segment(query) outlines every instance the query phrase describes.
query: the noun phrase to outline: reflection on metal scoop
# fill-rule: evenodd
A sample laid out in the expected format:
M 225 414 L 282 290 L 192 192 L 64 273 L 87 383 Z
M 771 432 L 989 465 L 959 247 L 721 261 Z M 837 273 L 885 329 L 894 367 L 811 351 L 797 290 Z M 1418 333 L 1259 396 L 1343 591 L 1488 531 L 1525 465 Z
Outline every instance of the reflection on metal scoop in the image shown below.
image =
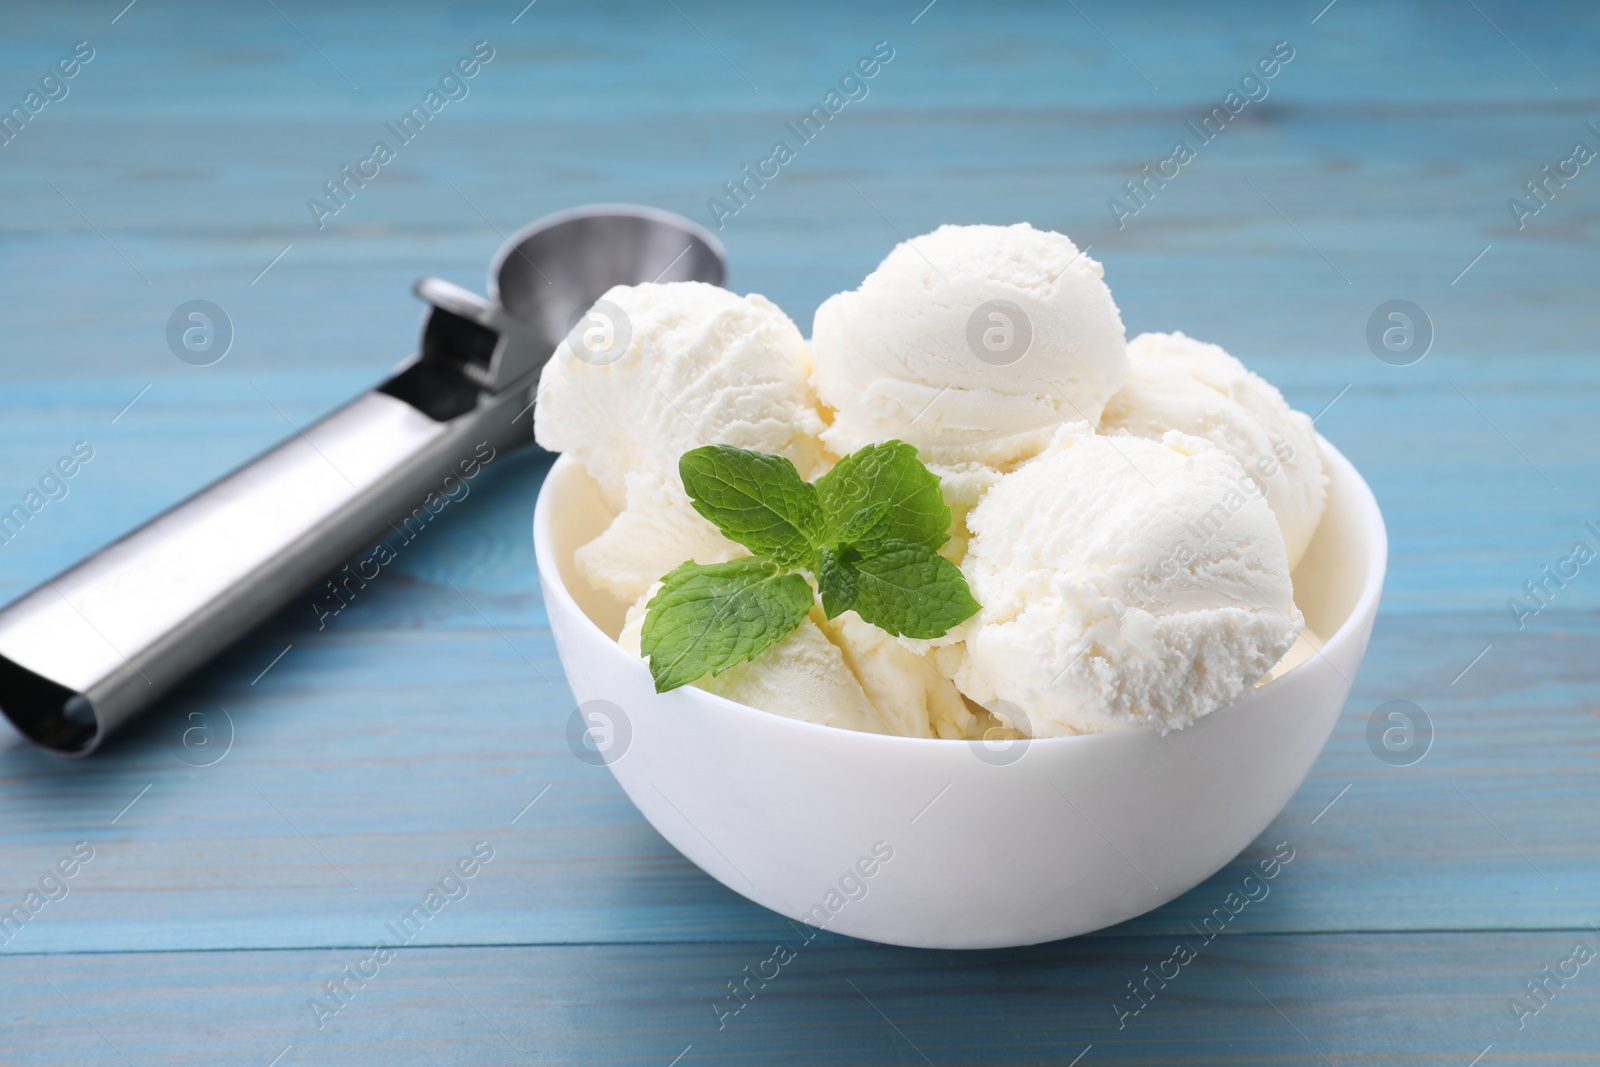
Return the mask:
M 612 285 L 691 280 L 722 285 L 726 270 L 720 244 L 702 228 L 669 213 L 627 205 L 603 205 L 564 212 L 535 222 L 510 238 L 491 264 L 488 299 L 439 279 L 421 279 L 415 291 L 432 306 L 424 321 L 420 351 L 378 389 L 357 399 L 0 611 L 0 709 L 32 742 L 59 754 L 81 756 L 93 751 L 113 730 L 357 552 L 417 518 L 448 476 L 472 476 L 487 457 L 532 442 L 532 408 L 539 371 L 575 321 Z

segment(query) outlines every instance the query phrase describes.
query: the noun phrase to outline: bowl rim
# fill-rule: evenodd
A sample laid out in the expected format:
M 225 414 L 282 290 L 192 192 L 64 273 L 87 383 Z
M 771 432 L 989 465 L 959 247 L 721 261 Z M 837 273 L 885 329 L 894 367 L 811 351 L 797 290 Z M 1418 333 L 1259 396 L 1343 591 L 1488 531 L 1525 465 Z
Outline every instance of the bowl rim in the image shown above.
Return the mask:
M 1359 637 L 1368 617 L 1375 614 L 1387 570 L 1388 542 L 1386 525 L 1372 489 L 1352 462 L 1319 432 L 1315 434 L 1325 462 L 1340 467 L 1356 491 L 1356 507 L 1372 550 L 1360 593 L 1341 626 L 1309 657 L 1266 685 L 1233 701 L 1235 705 L 1255 692 L 1263 692 L 1303 673 L 1317 658 L 1325 659 Z M 557 600 L 631 667 L 648 674 L 647 663 L 628 654 L 592 620 L 572 596 L 555 561 L 551 540 L 556 508 L 548 488 L 559 469 L 582 465 L 576 457 L 562 453 L 547 471 L 536 501 L 532 530 L 539 581 L 545 601 Z M 760 719 L 777 729 L 795 729 L 834 737 L 842 744 L 953 745 L 982 743 L 970 739 L 918 738 L 851 730 L 779 715 L 691 686 L 686 686 L 676 692 L 693 691 L 686 699 L 709 701 L 711 706 Z M 1027 739 L 1028 745 L 1066 746 L 1116 743 L 1115 739 L 1151 732 L 1132 728 L 1087 734 Z

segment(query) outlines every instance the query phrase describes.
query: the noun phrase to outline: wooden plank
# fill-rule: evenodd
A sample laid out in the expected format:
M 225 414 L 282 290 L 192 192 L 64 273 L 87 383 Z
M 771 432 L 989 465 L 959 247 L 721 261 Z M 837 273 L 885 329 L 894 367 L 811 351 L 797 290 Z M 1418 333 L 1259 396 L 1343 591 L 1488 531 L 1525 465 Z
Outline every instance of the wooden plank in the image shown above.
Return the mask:
M 1432 357 L 1587 351 L 1584 333 L 1550 307 L 1577 306 L 1595 278 L 1593 225 L 1600 183 L 1575 184 L 1519 233 L 1505 201 L 1584 130 L 1585 113 L 1487 113 L 1471 103 L 1448 115 L 1342 113 L 1307 103 L 1231 131 L 1119 231 L 1105 205 L 1142 166 L 1164 157 L 1196 106 L 1149 114 L 895 110 L 890 67 L 881 90 L 815 144 L 720 232 L 734 255 L 733 285 L 766 293 L 804 322 L 827 294 L 852 285 L 899 239 L 950 221 L 1033 219 L 1093 245 L 1133 329 L 1181 327 L 1257 356 L 1277 353 L 1320 362 L 1332 374 L 1353 363 L 1395 381 L 1401 374 L 1365 359 L 1365 319 L 1381 301 L 1408 294 L 1435 317 L 1439 346 Z M 477 287 L 500 236 L 545 211 L 599 197 L 644 199 L 711 223 L 705 202 L 782 133 L 787 111 L 678 121 L 633 115 L 579 120 L 534 122 L 493 106 L 486 89 L 479 123 L 442 128 L 319 232 L 304 205 L 349 156 L 381 130 L 386 111 L 362 123 L 257 123 L 197 117 L 185 132 L 234 163 L 227 199 L 218 199 L 211 170 L 173 175 L 160 166 L 180 148 L 168 119 L 59 116 L 68 129 L 40 129 L 42 141 L 10 157 L 0 188 L 15 207 L 4 221 L 14 270 L 13 336 L 1 363 L 12 378 L 47 373 L 40 351 L 59 351 L 54 365 L 108 374 L 135 364 L 159 375 L 190 373 L 166 353 L 160 328 L 179 301 L 209 293 L 242 327 L 229 366 L 361 364 L 376 375 L 413 345 L 416 306 L 406 290 L 418 275 L 434 272 Z M 104 190 L 80 177 L 107 141 L 124 139 L 146 180 Z M 508 175 L 501 138 L 542 145 L 534 174 Z M 55 182 L 147 277 L 147 282 L 45 182 Z M 994 156 L 993 169 L 956 166 L 949 146 Z M 651 184 L 637 182 L 630 161 L 642 155 L 658 161 Z M 1484 154 L 1441 158 L 1442 146 L 1482 142 Z M 1406 145 L 1420 122 L 1436 128 L 1438 139 Z M 1456 285 L 1450 283 L 1489 244 L 1494 248 Z M 251 281 L 289 245 L 293 249 L 256 284 Z M 837 228 L 808 225 L 817 217 L 839 219 Z
M 1219 20 L 1177 8 L 1160 17 L 1168 37 L 1110 10 L 1095 22 L 1161 68 L 1156 92 L 1075 13 L 1024 11 L 988 22 L 947 3 L 912 26 L 863 9 L 781 16 L 776 26 L 720 15 L 731 49 L 760 66 L 763 91 L 755 92 L 668 8 L 644 20 L 655 32 L 618 42 L 603 15 L 537 7 L 513 28 L 499 10 L 387 19 L 371 8 L 296 13 L 332 59 L 325 63 L 267 8 L 218 29 L 235 45 L 226 64 L 184 41 L 182 8 L 137 8 L 116 26 L 68 99 L 47 109 L 8 153 L 0 178 L 14 342 L 0 356 L 9 376 L 41 374 L 50 362 L 105 373 L 134 361 L 159 373 L 187 372 L 164 354 L 159 328 L 179 299 L 211 292 L 242 324 L 236 363 L 356 361 L 375 373 L 411 345 L 414 308 L 404 288 L 424 271 L 476 282 L 499 234 L 546 210 L 591 198 L 642 198 L 705 219 L 705 201 L 758 154 L 874 40 L 887 34 L 901 50 L 871 90 L 726 228 L 738 286 L 764 291 L 800 315 L 871 267 L 895 239 L 953 219 L 1027 218 L 1064 228 L 1097 248 L 1134 327 L 1180 325 L 1256 354 L 1278 351 L 1340 365 L 1361 357 L 1364 320 L 1378 301 L 1409 292 L 1440 319 L 1440 352 L 1586 351 L 1583 332 L 1549 307 L 1579 307 L 1594 278 L 1595 183 L 1576 183 L 1522 233 L 1515 229 L 1504 200 L 1583 131 L 1595 98 L 1575 43 L 1594 28 L 1595 12 L 1579 4 L 1516 17 L 1517 38 L 1568 88 L 1549 89 L 1472 9 L 1402 19 L 1460 47 L 1417 54 L 1386 13 L 1345 7 L 1318 23 L 1260 4 L 1254 16 Z M 480 34 L 498 42 L 502 53 L 426 133 L 324 230 L 316 230 L 305 203 Z M 1268 96 L 1122 230 L 1113 227 L 1105 201 L 1224 95 L 1254 56 L 1285 35 L 1300 49 Z M 21 25 L 4 55 L 23 84 L 79 31 L 63 17 L 12 16 Z M 1244 180 L 1249 177 L 1353 281 L 1349 287 Z M 1490 242 L 1496 248 L 1459 287 L 1449 282 Z M 81 209 L 152 282 L 147 283 L 76 212 Z M 103 181 L 96 168 L 113 145 L 118 181 Z M 289 244 L 295 249 L 258 284 L 250 281 Z M 365 87 L 352 92 L 335 65 Z
M 1067 1064 L 1082 1054 L 1082 1064 L 1467 1064 L 1483 1052 L 1483 1064 L 1591 1064 L 1600 1038 L 1600 1002 L 1589 963 L 1519 1029 L 1509 1004 L 1546 966 L 1557 967 L 1580 941 L 1600 947 L 1600 934 L 1586 930 L 1566 933 L 1219 937 L 1207 945 L 1191 933 L 1195 958 L 1177 967 L 1174 938 L 1095 938 L 1012 952 L 920 952 L 860 944 L 805 944 L 795 931 L 783 932 L 795 955 L 775 965 L 772 944 L 451 949 L 406 949 L 382 966 L 366 965 L 370 940 L 332 951 L 36 956 L 0 960 L 7 995 L 5 1049 L 10 1064 L 174 1064 L 230 1062 L 295 1064 L 669 1064 L 732 1063 Z M 317 1015 L 308 1005 L 350 967 L 367 975 L 335 1015 Z M 735 1014 L 728 984 L 744 981 L 747 971 L 771 976 Z M 1127 984 L 1144 978 L 1156 973 L 1139 1014 Z

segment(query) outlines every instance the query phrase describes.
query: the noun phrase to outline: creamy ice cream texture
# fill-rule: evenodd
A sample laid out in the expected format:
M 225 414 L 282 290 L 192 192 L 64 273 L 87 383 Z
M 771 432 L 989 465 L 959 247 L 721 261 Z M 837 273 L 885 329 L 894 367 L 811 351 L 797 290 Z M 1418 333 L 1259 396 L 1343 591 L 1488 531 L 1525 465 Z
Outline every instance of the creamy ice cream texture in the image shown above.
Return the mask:
M 1007 720 L 1012 705 L 1024 710 L 1033 736 L 1049 736 L 1145 725 L 1164 730 L 1182 726 L 1239 696 L 1288 651 L 1304 624 L 1293 598 L 1282 534 L 1263 497 L 1239 489 L 1243 469 L 1227 453 L 1203 439 L 1169 430 L 1160 441 L 1098 435 L 1085 423 L 1062 428 L 1045 452 L 1000 480 L 968 517 L 973 536 L 963 568 L 982 609 L 961 643 L 936 653 L 963 692 Z M 1226 519 L 1207 515 L 1216 499 L 1229 502 Z
M 630 603 L 664 573 L 688 559 L 709 565 L 746 554 L 692 509 L 677 472 L 679 456 L 705 444 L 725 444 L 790 458 L 805 476 L 818 473 L 822 420 L 809 382 L 810 356 L 798 329 L 782 311 L 759 294 L 740 297 L 718 286 L 688 282 L 615 287 L 601 299 L 626 317 L 626 324 L 610 324 L 632 336 L 628 349 L 612 362 L 597 362 L 574 336 L 563 341 L 542 372 L 535 412 L 535 438 L 547 449 L 576 455 L 618 515 L 610 528 L 576 555 L 579 569 L 591 583 Z
M 1098 421 L 1106 401 L 1124 384 L 1124 328 L 1098 262 L 1084 255 L 1068 237 L 1020 224 L 1011 226 L 946 226 L 897 246 L 857 290 L 830 296 L 815 313 L 812 341 L 815 391 L 834 415 L 821 440 L 839 456 L 872 443 L 898 438 L 916 446 L 926 462 L 938 466 L 975 462 L 1002 468 L 1035 454 L 1064 420 Z
M 1101 433 L 1127 433 L 1157 440 L 1173 428 L 1211 441 L 1238 461 L 1265 496 L 1282 530 L 1291 570 L 1305 553 L 1326 505 L 1327 482 L 1310 417 L 1290 408 L 1280 392 L 1217 345 L 1194 340 L 1181 333 L 1145 333 L 1129 342 L 1127 384 L 1109 400 L 1100 424 Z
M 675 469 L 681 453 L 715 442 L 789 457 L 808 480 L 854 449 L 894 438 L 910 442 L 940 479 L 956 520 L 944 555 L 960 564 L 983 610 L 974 619 L 934 643 L 896 639 L 849 612 L 828 621 L 818 609 L 778 645 L 698 686 L 762 710 L 835 727 L 914 737 L 975 738 L 999 721 L 1039 737 L 1131 727 L 1181 728 L 1316 651 L 1293 600 L 1290 567 L 1312 537 L 1325 503 L 1325 480 L 1310 420 L 1220 348 L 1177 335 L 1145 334 L 1128 343 L 1100 267 L 1063 236 L 1023 226 L 942 227 L 896 248 L 859 289 L 830 298 L 817 312 L 811 350 L 783 312 L 766 300 L 695 283 L 618 287 L 602 298 L 626 316 L 633 340 L 622 357 L 604 364 L 565 341 L 543 371 L 535 431 L 544 447 L 578 457 L 617 516 L 575 559 L 586 580 L 631 607 L 619 643 L 635 655 L 652 586 L 685 559 L 710 564 L 746 554 L 693 510 Z

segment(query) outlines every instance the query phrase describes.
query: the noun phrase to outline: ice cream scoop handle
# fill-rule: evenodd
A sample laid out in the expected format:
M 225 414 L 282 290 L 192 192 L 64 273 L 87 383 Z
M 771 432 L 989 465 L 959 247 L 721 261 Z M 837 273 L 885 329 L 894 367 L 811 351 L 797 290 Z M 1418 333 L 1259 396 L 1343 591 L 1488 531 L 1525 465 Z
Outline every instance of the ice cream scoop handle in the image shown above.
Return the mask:
M 96 748 L 109 733 L 252 628 L 299 597 L 305 599 L 307 620 L 324 616 L 366 581 L 358 574 L 309 597 L 306 590 L 359 552 L 383 540 L 397 553 L 485 466 L 502 452 L 531 438 L 526 390 L 509 390 L 447 420 L 434 417 L 382 390 L 364 395 L 0 610 L 0 708 L 35 744 L 65 755 L 84 755 Z

